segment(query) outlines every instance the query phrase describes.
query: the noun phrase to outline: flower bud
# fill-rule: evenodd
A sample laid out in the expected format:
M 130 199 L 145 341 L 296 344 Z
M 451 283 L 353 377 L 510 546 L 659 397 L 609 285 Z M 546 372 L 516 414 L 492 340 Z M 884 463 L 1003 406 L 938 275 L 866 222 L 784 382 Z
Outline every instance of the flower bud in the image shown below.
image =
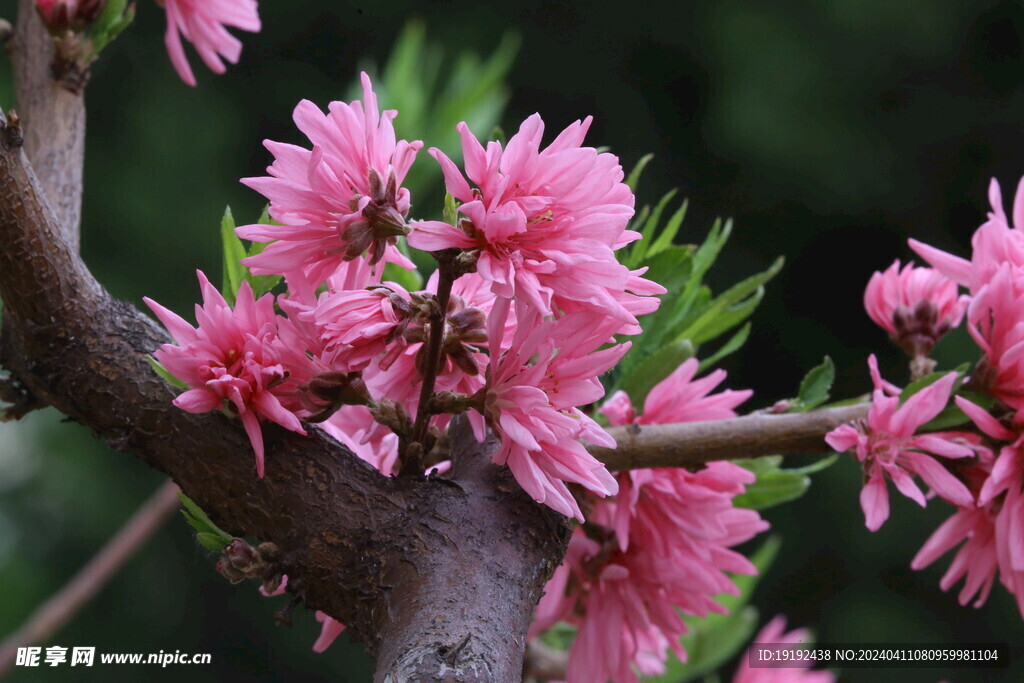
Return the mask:
M 36 0 L 36 6 L 40 16 L 50 33 L 54 35 L 62 35 L 69 31 L 77 33 L 89 27 L 101 14 L 108 0 Z
M 865 308 L 873 321 L 888 332 L 891 340 L 906 351 L 911 357 L 928 356 L 939 339 L 951 329 L 960 324 L 967 306 L 967 297 L 958 295 L 957 284 L 932 268 L 918 268 L 909 263 L 901 269 L 898 260 L 884 272 L 876 272 L 869 281 L 864 296 Z

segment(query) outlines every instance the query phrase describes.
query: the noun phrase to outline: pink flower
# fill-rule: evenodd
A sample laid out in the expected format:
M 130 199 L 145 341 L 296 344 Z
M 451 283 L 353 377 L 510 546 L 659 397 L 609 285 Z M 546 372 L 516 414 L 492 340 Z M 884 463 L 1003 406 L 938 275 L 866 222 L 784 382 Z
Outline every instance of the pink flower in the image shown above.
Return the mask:
M 395 473 L 398 457 L 398 436 L 389 430 L 382 429 L 365 406 L 347 405 L 342 407 L 320 426 L 329 434 L 343 443 L 361 459 L 375 467 L 379 471 L 389 476 Z
M 753 392 L 749 390 L 736 391 L 728 390 L 712 396 L 707 395 L 725 379 L 727 373 L 720 369 L 697 381 L 692 380 L 700 365 L 696 358 L 690 358 L 683 363 L 668 377 L 653 388 L 646 398 L 643 416 L 636 417 L 633 405 L 624 391 L 618 391 L 600 409 L 612 425 L 622 425 L 634 422 L 638 424 L 664 424 L 724 419 L 736 417 L 735 407 L 749 399 Z
M 312 649 L 318 653 L 324 652 L 345 629 L 344 625 L 323 612 L 318 610 L 315 614 L 316 619 L 322 623 L 321 632 L 314 644 Z
M 256 0 L 156 0 L 166 8 L 168 22 L 165 37 L 165 43 L 173 65 L 184 82 L 191 86 L 196 86 L 196 80 L 184 52 L 181 36 L 191 42 L 208 68 L 215 73 L 221 74 L 226 71 L 222 58 L 233 64 L 240 58 L 242 43 L 224 28 L 228 26 L 251 32 L 259 32 L 261 27 Z
M 833 683 L 835 676 L 829 671 L 809 671 L 811 662 L 802 660 L 790 662 L 785 668 L 752 668 L 750 664 L 753 646 L 757 644 L 796 645 L 811 642 L 810 633 L 803 629 L 799 629 L 786 633 L 786 618 L 779 614 L 757 634 L 753 640 L 751 648 L 741 658 L 731 683 Z
M 860 496 L 868 530 L 876 531 L 889 516 L 889 503 L 885 477 L 890 477 L 899 491 L 922 506 L 926 504 L 925 497 L 912 479 L 917 474 L 938 495 L 955 505 L 970 506 L 975 501 L 968 488 L 934 457 L 962 458 L 974 455 L 975 451 L 968 443 L 977 443 L 977 437 L 968 433 L 944 432 L 915 435 L 916 430 L 934 418 L 945 408 L 957 378 L 956 373 L 951 373 L 916 393 L 900 405 L 899 389 L 882 380 L 878 370 L 876 357 L 871 355 L 868 362 L 875 389 L 866 421 L 856 426 L 842 425 L 826 435 L 826 442 L 838 452 L 855 450 L 858 460 L 863 464 L 866 482 Z
M 730 547 L 741 544 L 768 527 L 755 511 L 734 508 L 731 500 L 755 479 L 752 473 L 731 463 L 715 462 L 695 474 L 682 469 L 640 469 L 621 477 L 623 487 L 614 499 L 592 501 L 586 532 L 580 527 L 574 534 L 567 557 L 547 587 L 531 632 L 537 634 L 561 620 L 580 626 L 569 655 L 568 681 L 637 681 L 634 669 L 648 676 L 662 673 L 669 648 L 686 661 L 678 639 L 688 630 L 680 614 L 701 616 L 727 612 L 713 597 L 726 593 L 738 595 L 738 588 L 724 572 L 756 574 L 756 567 Z
M 1011 227 L 1003 208 L 1003 202 L 999 185 L 995 178 L 991 181 L 989 195 L 992 211 L 988 215 L 988 220 L 977 230 L 972 238 L 972 255 L 969 261 L 911 239 L 908 243 L 918 254 L 943 274 L 969 289 L 972 294 L 980 290 L 1003 264 L 1008 263 L 1016 268 L 1024 267 L 1024 178 L 1022 178 L 1015 197 L 1013 209 L 1013 227 Z
M 44 23 L 51 32 L 59 35 L 69 30 L 80 31 L 87 27 L 98 18 L 105 6 L 107 0 L 36 0 L 36 5 L 38 12 Z
M 238 292 L 234 311 L 202 272 L 198 272 L 204 303 L 195 309 L 198 327 L 194 328 L 179 316 L 148 298 L 143 299 L 170 332 L 176 343 L 163 346 L 153 354 L 170 373 L 191 387 L 174 400 L 175 405 L 189 412 L 202 413 L 218 409 L 225 405 L 240 418 L 254 448 L 258 477 L 264 475 L 264 448 L 259 418 L 267 419 L 299 434 L 306 434 L 295 414 L 283 407 L 275 389 L 286 377 L 287 373 L 274 343 L 277 333 L 277 319 L 273 306 L 273 296 L 268 294 L 255 301 L 249 284 L 244 282 Z
M 968 310 L 968 330 L 985 355 L 976 373 L 979 381 L 985 385 L 990 393 L 1018 411 L 1024 409 L 1024 324 L 1024 272 L 1005 263 L 975 295 Z
M 615 494 L 618 485 L 601 463 L 588 453 L 581 441 L 613 448 L 615 441 L 591 419 L 576 408 L 600 399 L 604 391 L 597 376 L 616 364 L 629 347 L 627 343 L 594 352 L 610 339 L 617 323 L 583 313 L 543 322 L 535 311 L 530 318 L 521 318 L 510 348 L 502 353 L 499 346 L 492 345 L 486 408 L 488 420 L 500 439 L 500 447 L 494 456 L 495 463 L 507 464 L 522 488 L 536 500 L 567 516 L 583 519 L 579 506 L 566 486 L 567 482 L 576 483 L 600 495 Z M 497 306 L 488 319 L 489 339 L 499 338 L 505 322 L 503 313 Z
M 400 186 L 423 143 L 396 141 L 392 121 L 398 112 L 389 109 L 381 114 L 367 74 L 362 74 L 364 99 L 350 104 L 332 102 L 326 115 L 310 101 L 301 101 L 294 111 L 294 122 L 313 144 L 313 150 L 267 140 L 264 144 L 276 159 L 268 169 L 269 177 L 246 178 L 241 181 L 270 200 L 270 214 L 279 225 L 242 225 L 235 230 L 240 237 L 258 242 L 273 242 L 260 254 L 242 261 L 257 274 L 303 275 L 314 288 L 337 271 L 349 269 L 368 252 L 370 265 L 382 260 L 412 269 L 413 265 L 393 246 L 398 236 L 406 233 L 405 220 L 411 204 L 408 190 Z
M 520 299 L 547 316 L 557 309 L 567 312 L 589 311 L 612 316 L 636 333 L 636 314 L 657 308 L 657 300 L 642 297 L 666 291 L 618 263 L 614 251 L 639 237 L 625 228 L 633 212 L 634 197 L 623 181 L 623 172 L 616 157 L 581 145 L 592 118 L 571 124 L 546 149 L 540 149 L 544 126 L 539 114 L 527 119 L 504 148 L 497 142 L 488 142 L 486 152 L 465 123 L 459 124 L 467 175 L 475 190 L 447 156 L 433 147 L 430 152 L 442 166 L 449 192 L 462 203 L 458 210 L 464 216 L 457 227 L 436 221 L 417 222 L 408 240 L 411 246 L 428 251 L 455 248 L 480 251 L 476 269 L 499 297 Z
M 680 614 L 702 616 L 726 611 L 713 598 L 724 593 L 737 594 L 738 589 L 725 572 L 755 574 L 757 568 L 730 547 L 746 542 L 769 526 L 755 511 L 735 508 L 732 500 L 756 479 L 753 473 L 730 462 L 712 462 L 697 472 L 674 468 L 640 469 L 618 475 L 619 490 L 615 498 L 586 500 L 589 511 L 586 524 L 573 535 L 565 563 L 556 571 L 540 603 L 531 633 L 536 634 L 562 620 L 580 627 L 569 655 L 569 681 L 637 681 L 636 673 L 655 675 L 663 673 L 669 648 L 686 661 L 678 639 L 688 630 Z M 619 392 L 601 408 L 613 424 L 670 422 L 734 417 L 733 408 L 751 395 L 749 391 L 726 392 L 710 397 L 706 394 L 725 378 L 722 370 L 696 382 L 691 382 L 698 365 L 692 358 L 652 390 L 644 406 L 649 411 L 638 419 L 625 392 Z
M 977 508 L 962 508 L 939 528 L 914 560 L 912 567 L 917 569 L 928 565 L 967 536 L 969 540 L 958 552 L 941 585 L 944 590 L 965 575 L 967 579 L 959 600 L 964 604 L 977 594 L 976 607 L 986 600 L 997 566 L 1001 583 L 1016 597 L 1019 610 L 1024 616 L 1024 542 L 1020 525 L 1024 515 L 1024 436 L 1010 429 L 978 405 L 957 396 L 957 404 L 974 422 L 983 433 L 1002 446 L 994 462 L 988 450 L 980 451 L 978 461 L 965 470 L 965 475 L 977 494 Z
M 412 306 L 408 292 L 395 283 L 391 282 L 358 290 L 328 291 L 321 295 L 315 309 L 299 316 L 304 319 L 313 321 L 319 331 L 319 338 L 325 349 L 338 349 L 347 369 L 358 370 L 365 368 L 374 358 L 384 354 L 390 344 L 399 354 L 405 345 L 396 346 L 396 333 L 400 325 L 407 320 L 412 312 Z
M 957 284 L 932 268 L 917 268 L 908 262 L 901 271 L 898 259 L 885 272 L 877 272 L 871 277 L 864 294 L 864 305 L 872 320 L 889 333 L 891 340 L 912 356 L 929 356 L 936 342 L 947 332 L 961 323 L 969 298 L 958 294 Z

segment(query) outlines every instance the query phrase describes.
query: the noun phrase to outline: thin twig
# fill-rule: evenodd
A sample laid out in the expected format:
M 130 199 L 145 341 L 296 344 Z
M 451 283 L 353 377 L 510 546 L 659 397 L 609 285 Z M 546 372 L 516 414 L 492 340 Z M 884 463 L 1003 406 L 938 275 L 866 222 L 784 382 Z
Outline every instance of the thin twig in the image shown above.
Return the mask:
M 630 425 L 608 429 L 619 445 L 614 449 L 591 447 L 590 452 L 611 470 L 618 471 L 656 467 L 686 467 L 714 461 L 757 457 L 778 454 L 823 454 L 831 450 L 824 441 L 824 436 L 839 425 L 861 419 L 866 416 L 869 403 L 859 403 L 854 405 L 808 412 L 777 415 L 756 414 L 724 420 L 660 425 Z
M 148 499 L 140 506 L 113 538 L 58 592 L 37 609 L 19 630 L 7 637 L 0 646 L 0 677 L 4 676 L 15 663 L 18 648 L 46 642 L 51 637 L 100 591 L 109 580 L 162 525 L 180 504 L 177 495 L 180 489 L 169 479 Z
M 427 342 L 426 354 L 423 372 L 423 379 L 412 437 L 412 444 L 419 444 L 418 450 L 408 449 L 403 458 L 417 452 L 420 456 L 415 458 L 416 462 L 402 462 L 402 474 L 410 472 L 423 473 L 423 456 L 428 449 L 425 443 L 428 431 L 431 414 L 429 404 L 434 395 L 435 384 L 441 361 L 447 312 L 454 278 L 442 262 L 437 272 L 439 276 L 436 302 L 439 310 L 430 317 L 430 335 Z

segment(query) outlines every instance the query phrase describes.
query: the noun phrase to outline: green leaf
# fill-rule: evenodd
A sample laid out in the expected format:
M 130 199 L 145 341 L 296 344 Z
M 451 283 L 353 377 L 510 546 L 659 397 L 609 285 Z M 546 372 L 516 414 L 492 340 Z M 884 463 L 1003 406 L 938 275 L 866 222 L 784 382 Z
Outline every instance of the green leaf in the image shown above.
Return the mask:
M 734 505 L 755 510 L 763 510 L 798 498 L 806 492 L 811 482 L 808 475 L 823 470 L 836 461 L 838 455 L 832 455 L 809 465 L 792 469 L 781 469 L 782 456 L 769 456 L 753 459 L 733 461 L 756 474 L 756 479 L 754 483 L 746 486 L 745 493 L 739 495 L 734 498 Z
M 724 358 L 740 349 L 747 340 L 751 330 L 751 324 L 748 322 L 734 335 L 711 356 L 701 361 L 698 372 L 703 373 L 716 365 Z
M 422 291 L 423 287 L 423 279 L 417 270 L 407 270 L 393 263 L 386 263 L 384 269 L 382 279 L 385 282 L 394 282 L 410 292 Z
M 687 198 L 673 215 L 659 233 L 657 238 L 650 247 L 648 253 L 653 255 L 660 252 L 672 244 L 685 218 L 688 209 L 689 201 Z
M 807 475 L 820 472 L 834 464 L 840 456 L 834 452 L 833 454 L 808 465 L 787 470 L 794 473 Z
M 810 478 L 805 475 L 798 474 L 784 470 L 760 474 L 756 481 L 746 487 L 746 492 L 735 497 L 734 506 L 757 510 L 763 510 L 798 498 L 804 494 L 810 485 Z
M 620 388 L 628 394 L 635 405 L 642 405 L 651 389 L 677 369 L 679 365 L 694 355 L 694 345 L 688 340 L 684 339 L 671 343 L 643 359 L 625 380 L 621 383 Z
M 948 375 L 951 371 L 933 372 L 932 373 L 916 380 L 907 385 L 901 392 L 899 396 L 900 406 L 907 401 L 910 397 Z M 970 367 L 970 363 L 963 363 L 952 371 L 957 373 L 958 377 L 951 391 L 951 395 L 957 393 Z
M 242 242 L 235 233 L 236 225 L 230 207 L 226 207 L 221 223 L 221 233 L 223 256 L 223 272 L 222 293 L 228 304 L 233 305 L 239 288 L 246 275 L 244 267 L 239 263 L 247 254 Z
M 443 220 L 450 225 L 456 226 L 458 217 L 457 212 L 459 204 L 452 194 L 446 192 L 443 213 Z
M 635 193 L 637 189 L 639 179 L 645 168 L 654 156 L 653 152 L 646 155 L 640 158 L 625 180 L 625 184 Z
M 188 523 L 197 533 L 197 541 L 205 547 L 216 552 L 221 552 L 234 538 L 215 525 L 198 505 L 184 494 L 179 492 L 178 496 L 184 507 L 182 512 Z
M 166 382 L 172 386 L 183 389 L 188 389 L 188 385 L 184 382 L 171 374 L 157 359 L 151 355 L 147 354 L 146 359 L 157 374 Z
M 825 356 L 823 363 L 809 371 L 801 382 L 797 398 L 789 412 L 804 412 L 812 409 L 826 402 L 830 396 L 830 391 L 835 378 L 835 369 L 834 364 L 830 357 Z
M 215 552 L 223 552 L 224 550 L 230 542 L 229 539 L 228 544 L 222 543 L 223 539 L 216 534 L 205 532 L 197 532 L 195 536 L 197 542 L 206 549 Z
M 111 42 L 133 22 L 135 15 L 135 2 L 127 7 L 127 0 L 109 0 L 99 16 L 90 28 L 88 33 L 91 46 L 90 59 L 96 59 L 103 49 Z
M 764 473 L 775 471 L 781 467 L 783 460 L 783 456 L 779 455 L 771 455 L 757 458 L 745 459 L 738 459 L 733 462 L 758 475 Z
M 731 287 L 712 301 L 710 306 L 678 336 L 693 340 L 695 344 L 712 339 L 734 326 L 749 316 L 763 295 L 762 285 L 772 279 L 781 269 L 784 263 L 783 257 L 779 257 L 767 270 L 750 277 Z M 696 269 L 699 252 L 695 262 Z M 752 300 L 755 306 L 749 305 Z

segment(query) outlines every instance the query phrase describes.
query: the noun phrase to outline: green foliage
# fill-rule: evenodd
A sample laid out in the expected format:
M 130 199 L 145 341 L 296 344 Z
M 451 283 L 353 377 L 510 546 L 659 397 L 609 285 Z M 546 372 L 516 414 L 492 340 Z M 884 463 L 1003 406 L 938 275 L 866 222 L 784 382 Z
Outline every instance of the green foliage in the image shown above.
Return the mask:
M 178 496 L 184 506 L 182 512 L 187 522 L 196 532 L 196 540 L 205 548 L 214 552 L 222 552 L 232 541 L 233 537 L 222 530 L 214 524 L 200 507 L 183 493 L 179 493 Z
M 687 663 L 681 663 L 671 652 L 666 663 L 666 673 L 657 677 L 646 677 L 642 679 L 646 683 L 682 683 L 702 677 L 718 669 L 744 647 L 753 635 L 758 623 L 757 610 L 747 605 L 758 583 L 777 556 L 781 543 L 777 535 L 768 538 L 751 557 L 751 561 L 758 569 L 758 576 L 734 576 L 733 580 L 739 590 L 739 595 L 720 595 L 716 599 L 729 610 L 728 614 L 713 613 L 702 619 L 688 616 L 683 618 L 691 630 L 680 639 L 687 653 Z
M 136 7 L 135 3 L 128 5 L 127 0 L 109 0 L 100 15 L 89 30 L 89 37 L 92 43 L 92 50 L 89 59 L 94 59 L 98 57 L 102 50 L 132 23 L 135 17 Z
M 838 456 L 834 454 L 802 468 L 781 469 L 782 456 L 768 456 L 754 459 L 733 461 L 756 474 L 756 481 L 746 487 L 746 491 L 734 498 L 734 506 L 758 510 L 763 510 L 801 497 L 810 486 L 810 474 L 821 471 L 833 464 Z
M 624 182 L 635 193 L 637 190 L 639 179 L 644 170 L 649 162 L 653 159 L 654 155 L 650 153 L 641 158 L 636 164 L 627 177 Z
M 830 357 L 826 356 L 822 364 L 810 370 L 801 382 L 797 398 L 794 399 L 788 412 L 804 412 L 814 409 L 827 401 L 830 395 L 830 391 L 835 378 L 835 366 Z
M 374 88 L 382 105 L 400 112 L 394 123 L 399 138 L 424 140 L 426 147 L 439 147 L 457 163 L 461 158 L 461 147 L 455 125 L 464 120 L 478 136 L 497 129 L 508 100 L 509 90 L 505 82 L 518 52 L 520 41 L 515 33 L 507 32 L 489 57 L 483 58 L 469 50 L 453 55 L 445 46 L 428 41 L 426 26 L 422 21 L 414 20 L 407 23 L 398 38 L 385 66 L 374 79 Z M 434 163 L 416 163 L 403 183 L 416 200 L 440 181 L 440 166 Z M 361 86 L 356 82 L 349 91 L 350 99 L 361 99 Z M 371 76 L 376 69 L 370 67 Z
M 243 258 L 261 253 L 268 244 L 262 243 L 252 243 L 247 251 L 242 241 L 235 233 L 236 224 L 230 207 L 226 207 L 221 223 L 221 236 L 223 260 L 223 277 L 221 291 L 228 303 L 233 305 L 242 282 L 249 282 L 254 295 L 257 299 L 275 287 L 283 279 L 277 275 L 253 275 L 249 269 L 240 263 Z M 272 222 L 265 208 L 258 222 L 262 224 L 271 224 Z
M 187 389 L 188 385 L 184 382 L 173 375 L 157 360 L 151 355 L 146 354 L 146 359 L 157 374 L 165 381 L 172 386 L 183 389 Z
M 630 227 L 644 236 L 622 252 L 621 261 L 631 269 L 648 268 L 644 276 L 664 286 L 666 290 L 658 310 L 642 319 L 643 334 L 630 338 L 633 345 L 613 374 L 608 389 L 609 393 L 619 389 L 626 390 L 635 404 L 641 404 L 652 387 L 670 374 L 683 361 L 698 354 L 700 346 L 715 340 L 743 324 L 751 315 L 764 296 L 764 285 L 780 271 L 783 261 L 780 257 L 766 270 L 743 280 L 716 297 L 702 281 L 727 241 L 731 231 L 731 222 L 716 221 L 701 247 L 674 244 L 686 214 L 687 202 L 683 202 L 667 220 L 662 220 L 675 195 L 674 191 L 665 195 L 652 210 L 646 208 L 639 213 Z M 702 371 L 743 346 L 751 330 L 748 323 L 731 334 L 727 340 L 700 365 Z M 644 157 L 628 178 L 635 184 L 648 157 Z

